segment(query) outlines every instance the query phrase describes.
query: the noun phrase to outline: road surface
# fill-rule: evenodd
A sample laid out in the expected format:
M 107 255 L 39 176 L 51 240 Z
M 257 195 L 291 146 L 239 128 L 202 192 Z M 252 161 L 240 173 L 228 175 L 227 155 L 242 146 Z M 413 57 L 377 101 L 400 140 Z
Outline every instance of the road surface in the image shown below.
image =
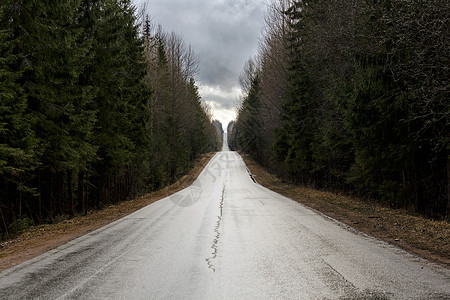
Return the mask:
M 25 263 L 0 273 L 0 299 L 242 299 L 450 299 L 450 270 L 439 266 L 361 233 L 262 187 L 253 181 L 241 157 L 236 152 L 222 151 L 213 158 L 192 186 L 172 196 L 159 201 L 111 224 Z

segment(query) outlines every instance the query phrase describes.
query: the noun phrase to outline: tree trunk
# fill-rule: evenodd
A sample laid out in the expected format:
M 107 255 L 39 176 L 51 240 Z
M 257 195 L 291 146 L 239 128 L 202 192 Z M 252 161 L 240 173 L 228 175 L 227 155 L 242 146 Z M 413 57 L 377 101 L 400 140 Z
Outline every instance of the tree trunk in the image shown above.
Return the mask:
M 23 217 L 22 216 L 22 192 L 20 188 L 19 190 L 18 206 L 19 212 L 19 218 Z M 20 179 L 20 183 L 21 185 L 21 181 Z
M 41 173 L 39 169 L 38 172 L 38 208 L 38 223 L 41 224 L 42 222 L 42 194 L 41 177 Z
M 68 197 L 68 201 L 70 204 L 71 209 L 70 210 L 70 216 L 71 218 L 75 216 L 75 205 L 73 196 L 72 185 L 72 170 L 68 170 L 67 173 L 67 187 Z
M 86 205 L 84 197 L 84 171 L 80 171 L 78 175 L 78 194 L 77 198 L 79 203 L 81 203 L 82 207 L 82 214 L 85 215 L 86 213 Z
M 58 210 L 59 215 L 63 215 L 65 211 L 64 195 L 64 174 L 62 174 L 59 172 L 58 171 L 56 180 L 57 182 L 57 196 L 56 200 L 58 201 Z
M 49 194 L 49 214 L 51 219 L 53 219 L 55 210 L 54 203 L 54 188 L 52 174 L 53 173 L 49 172 L 49 185 L 50 191 L 48 192 Z
M 446 216 L 446 220 L 449 220 L 450 212 L 450 162 L 449 155 L 447 155 L 447 203 Z

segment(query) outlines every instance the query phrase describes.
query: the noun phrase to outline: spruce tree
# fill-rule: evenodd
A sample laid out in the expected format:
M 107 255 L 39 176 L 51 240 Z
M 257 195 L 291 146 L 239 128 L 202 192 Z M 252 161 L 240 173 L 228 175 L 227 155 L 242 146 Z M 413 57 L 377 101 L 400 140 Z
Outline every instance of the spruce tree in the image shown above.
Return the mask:
M 96 144 L 99 149 L 98 153 L 99 159 L 95 165 L 98 175 L 96 179 L 98 188 L 97 196 L 98 206 L 102 203 L 114 202 L 125 199 L 135 192 L 127 183 L 131 180 L 137 166 L 145 165 L 146 155 L 136 155 L 148 146 L 147 135 L 148 110 L 147 105 L 148 91 L 143 82 L 146 67 L 144 63 L 143 52 L 143 41 L 138 35 L 138 27 L 134 14 L 135 10 L 130 1 L 107 0 L 97 3 L 93 8 L 93 13 L 97 16 L 94 31 L 95 42 L 93 46 L 94 56 L 89 71 L 89 78 L 96 89 L 93 108 L 97 111 L 97 118 L 94 135 Z
M 85 169 L 95 156 L 96 148 L 91 142 L 91 138 L 95 119 L 95 111 L 91 107 L 92 98 L 91 87 L 83 85 L 80 81 L 80 76 L 85 70 L 89 61 L 87 57 L 90 50 L 90 44 L 85 42 L 86 34 L 83 27 L 79 25 L 80 15 L 80 1 L 57 1 L 48 6 L 32 5 L 25 11 L 33 11 L 33 21 L 25 36 L 26 44 L 30 52 L 29 56 L 30 68 L 23 76 L 29 95 L 30 107 L 38 118 L 36 126 L 38 136 L 41 141 L 41 177 L 50 184 L 41 191 L 41 197 L 49 198 L 51 202 L 49 209 L 52 213 L 75 213 L 75 207 L 73 191 L 75 183 L 74 179 L 77 174 Z
M 33 170 L 40 164 L 36 155 L 37 140 L 33 128 L 36 120 L 32 113 L 27 109 L 28 99 L 26 94 L 20 83 L 23 70 L 19 68 L 20 57 L 24 54 L 17 51 L 19 47 L 20 38 L 14 36 L 9 15 L 11 8 L 4 3 L 0 8 L 0 132 L 0 203 L 2 214 L 3 224 L 12 221 L 13 217 L 21 218 L 24 213 L 22 199 L 32 196 L 36 193 L 31 181 Z M 27 211 L 28 216 L 33 212 Z M 3 212 L 3 208 L 10 210 Z
M 274 147 L 277 159 L 285 163 L 286 170 L 291 176 L 294 181 L 305 183 L 311 180 L 312 151 L 311 146 L 315 129 L 316 116 L 315 111 L 316 105 L 314 97 L 312 84 L 305 66 L 305 62 L 302 37 L 304 25 L 303 15 L 305 8 L 304 3 L 296 0 L 286 13 L 288 17 L 290 30 L 288 41 L 289 59 L 288 82 L 288 98 L 282 112 L 282 117 L 283 127 L 279 132 Z

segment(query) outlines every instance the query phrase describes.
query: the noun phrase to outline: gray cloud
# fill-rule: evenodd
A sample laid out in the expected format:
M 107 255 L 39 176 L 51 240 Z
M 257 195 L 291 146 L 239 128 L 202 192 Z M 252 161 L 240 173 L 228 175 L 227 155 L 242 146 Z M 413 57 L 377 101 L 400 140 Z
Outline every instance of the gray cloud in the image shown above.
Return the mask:
M 209 101 L 213 101 L 219 104 L 220 104 L 223 109 L 230 109 L 230 110 L 235 108 L 234 98 L 226 97 L 219 95 L 210 95 L 212 96 L 208 96 L 204 97 L 204 100 Z
M 135 0 L 137 4 L 147 2 L 147 10 L 153 21 L 161 25 L 165 31 L 173 31 L 180 35 L 186 43 L 191 44 L 200 61 L 200 71 L 197 79 L 203 84 L 220 87 L 223 91 L 229 91 L 238 84 L 238 77 L 244 65 L 245 61 L 256 54 L 259 36 L 262 28 L 265 5 L 265 0 L 192 0 L 188 1 L 182 0 Z M 216 100 L 226 107 L 234 106 L 234 99 L 222 99 L 218 96 Z

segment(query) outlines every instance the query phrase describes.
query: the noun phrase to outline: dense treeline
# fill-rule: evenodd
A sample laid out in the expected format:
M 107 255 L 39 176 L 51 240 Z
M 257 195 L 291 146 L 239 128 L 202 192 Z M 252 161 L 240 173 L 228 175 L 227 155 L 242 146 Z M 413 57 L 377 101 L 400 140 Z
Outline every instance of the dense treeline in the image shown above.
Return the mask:
M 0 3 L 0 203 L 1 231 L 8 234 L 8 229 L 16 229 L 24 222 L 42 223 L 55 220 L 57 216 L 78 214 L 132 197 L 147 190 L 159 188 L 173 181 L 189 168 L 196 157 L 206 151 L 217 150 L 220 146 L 219 137 L 209 115 L 203 106 L 193 78 L 197 67 L 194 54 L 175 34 L 169 35 L 160 30 L 152 32 L 148 21 L 140 26 L 136 10 L 129 0 L 69 0 L 52 1 L 51 5 L 39 0 L 13 0 Z
M 244 93 L 237 120 L 229 141 L 232 147 L 244 150 L 261 163 L 285 178 L 301 184 L 355 193 L 366 198 L 382 201 L 394 207 L 410 207 L 430 217 L 448 217 L 450 181 L 450 113 L 449 76 L 450 48 L 448 36 L 449 28 L 450 5 L 448 1 L 438 0 L 425 1 L 417 0 L 364 1 L 360 0 L 300 1 L 277 0 L 269 8 L 260 50 L 256 58 L 248 61 L 241 76 L 241 83 Z
M 149 71 L 145 79 L 146 84 L 152 87 L 153 94 L 149 101 L 150 113 L 152 117 L 149 126 L 149 135 L 150 143 L 149 150 L 151 187 L 160 187 L 165 185 L 185 172 L 197 156 L 206 151 L 219 150 L 221 144 L 220 135 L 213 123 L 219 121 L 211 121 L 211 109 L 205 104 L 201 103 L 199 94 L 193 78 L 198 70 L 197 58 L 190 46 L 186 46 L 181 38 L 174 33 L 165 33 L 161 28 L 152 26 L 147 17 L 144 23 L 143 30 L 146 60 L 149 66 Z

